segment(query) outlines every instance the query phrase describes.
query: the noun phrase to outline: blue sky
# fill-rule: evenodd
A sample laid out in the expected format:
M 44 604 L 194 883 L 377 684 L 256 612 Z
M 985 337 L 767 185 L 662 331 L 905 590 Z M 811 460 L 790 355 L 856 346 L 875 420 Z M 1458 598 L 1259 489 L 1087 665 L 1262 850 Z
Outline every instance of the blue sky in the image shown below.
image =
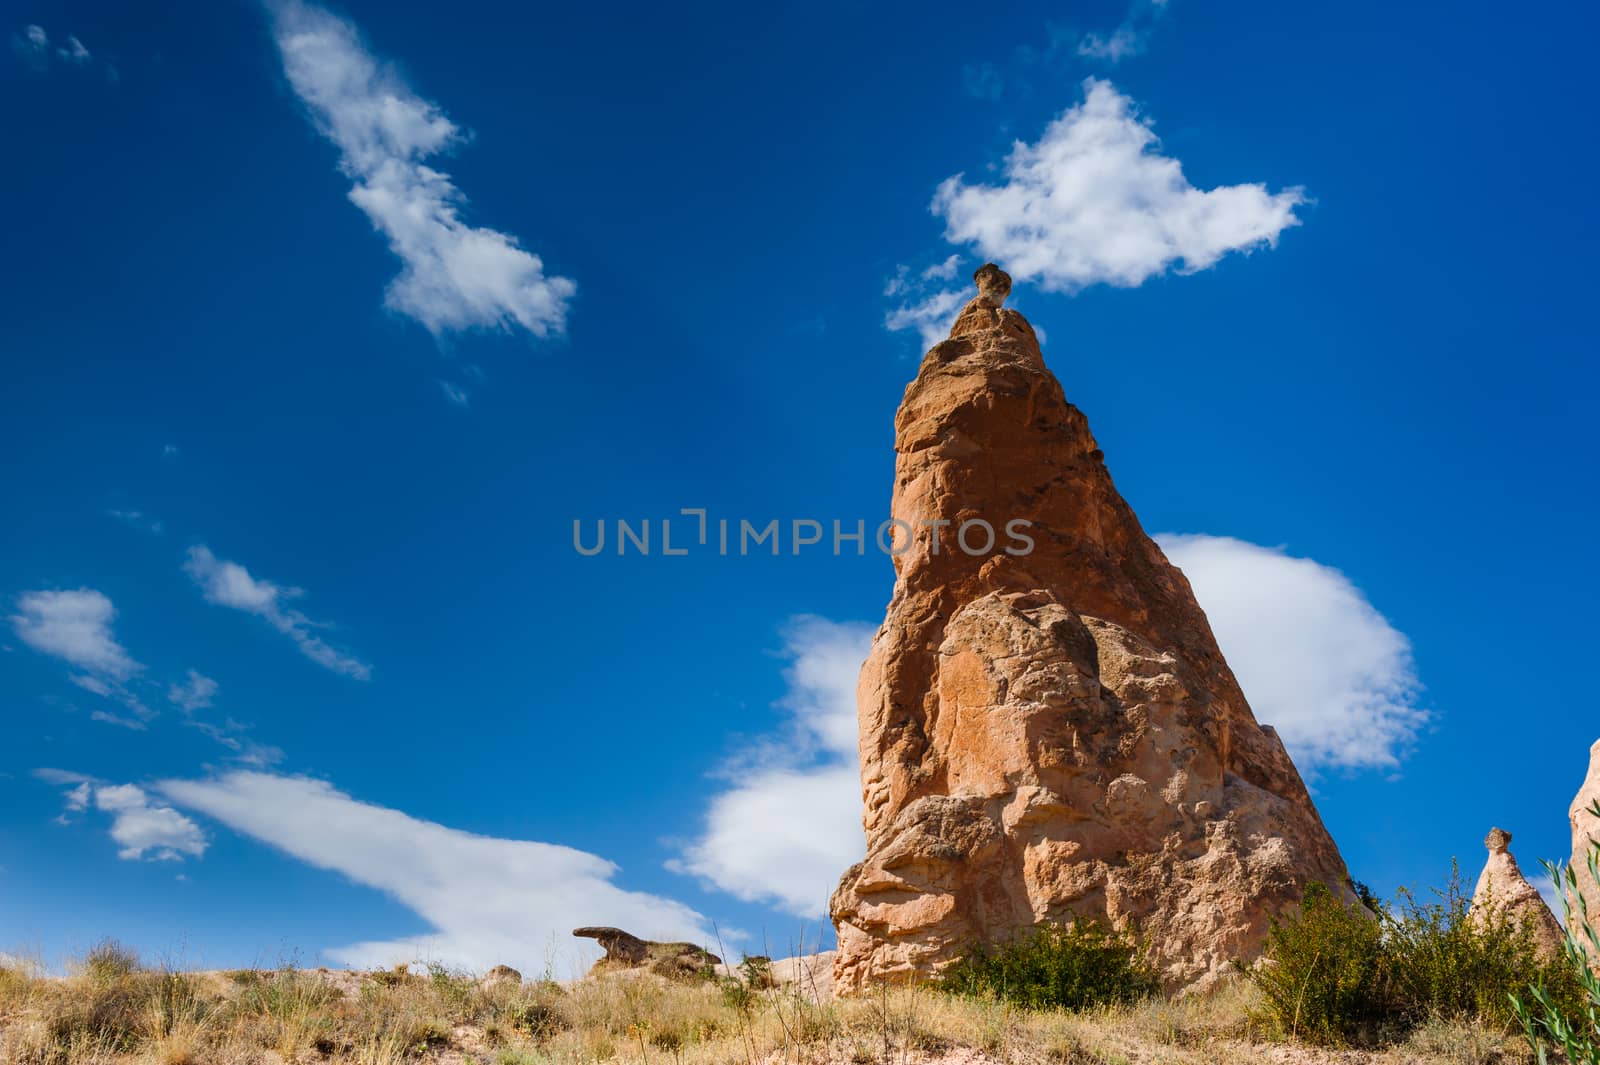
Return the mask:
M 466 0 L 436 6 L 6 3 L 0 98 L 9 139 L 0 416 L 6 510 L 0 553 L 0 949 L 59 960 L 105 935 L 189 964 L 376 963 L 411 953 L 478 966 L 580 956 L 570 926 L 613 922 L 646 934 L 724 934 L 732 951 L 817 936 L 830 883 L 861 847 L 853 813 L 849 687 L 893 578 L 881 554 L 579 556 L 572 523 L 686 517 L 878 522 L 888 515 L 893 410 L 924 343 L 985 257 L 1006 264 L 1070 399 L 1088 413 L 1120 489 L 1191 577 L 1260 718 L 1282 728 L 1356 877 L 1381 890 L 1440 881 L 1454 855 L 1473 873 L 1489 826 L 1509 828 L 1524 864 L 1568 850 L 1566 811 L 1599 728 L 1582 692 L 1597 586 L 1581 555 L 1594 524 L 1596 337 L 1588 260 L 1596 226 L 1586 64 L 1592 10 L 1354 3 L 1333 11 L 1278 4 L 891 5 L 508 8 Z

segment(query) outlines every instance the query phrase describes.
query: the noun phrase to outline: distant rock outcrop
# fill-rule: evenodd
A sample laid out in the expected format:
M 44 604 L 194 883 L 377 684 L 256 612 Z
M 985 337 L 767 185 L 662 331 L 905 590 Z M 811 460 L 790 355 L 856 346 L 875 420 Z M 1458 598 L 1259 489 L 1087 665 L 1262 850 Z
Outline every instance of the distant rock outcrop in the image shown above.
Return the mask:
M 671 977 L 694 975 L 711 971 L 722 962 L 720 958 L 691 943 L 683 942 L 666 943 L 644 940 L 621 929 L 607 926 L 588 926 L 574 929 L 573 936 L 597 939 L 606 953 L 591 969 L 591 975 L 614 971 L 637 969 Z
M 520 985 L 522 981 L 522 975 L 518 970 L 503 964 L 499 964 L 487 971 L 481 982 L 486 985 L 502 984 Z
M 894 594 L 858 683 L 866 859 L 846 872 L 830 904 L 839 946 L 834 972 L 841 993 L 938 971 L 970 941 L 1001 941 L 1037 923 L 1085 916 L 1138 932 L 1169 987 L 1193 985 L 1258 954 L 1272 919 L 1292 911 L 1312 880 L 1353 901 L 1346 868 L 1278 736 L 1255 720 L 1182 573 L 1169 563 L 1116 490 L 1083 414 L 1067 402 L 1026 319 L 1002 307 L 1011 279 L 991 263 L 976 273 L 979 295 L 963 309 L 948 338 L 927 353 L 896 417 Z
M 1510 850 L 1511 834 L 1499 828 L 1492 828 L 1485 841 L 1489 856 L 1476 885 L 1470 912 L 1474 920 L 1482 920 L 1492 913 L 1499 913 L 1530 929 L 1540 956 L 1549 959 L 1559 956 L 1564 938 L 1563 929 L 1540 893 L 1525 877 Z
M 1600 740 L 1591 746 L 1590 761 L 1587 776 L 1574 799 L 1569 812 L 1573 843 L 1571 863 L 1578 880 L 1579 894 L 1570 900 L 1576 914 L 1586 908 L 1591 922 L 1600 928 L 1600 887 L 1595 884 L 1588 871 L 1589 857 L 1596 843 L 1600 843 L 1600 818 L 1593 813 L 1596 803 L 1600 803 Z

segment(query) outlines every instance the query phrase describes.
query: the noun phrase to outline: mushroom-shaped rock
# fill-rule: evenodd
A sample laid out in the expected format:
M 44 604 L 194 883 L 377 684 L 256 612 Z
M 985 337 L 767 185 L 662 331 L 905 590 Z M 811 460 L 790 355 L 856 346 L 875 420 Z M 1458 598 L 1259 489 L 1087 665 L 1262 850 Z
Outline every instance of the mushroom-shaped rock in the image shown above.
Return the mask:
M 977 299 L 987 306 L 996 309 L 1002 306 L 1010 291 L 1012 284 L 1012 278 L 996 264 L 991 262 L 983 265 L 973 275 L 979 292 Z
M 576 937 L 596 939 L 607 953 L 591 970 L 590 975 L 619 970 L 644 969 L 659 975 L 672 977 L 694 975 L 711 970 L 722 962 L 719 957 L 694 944 L 686 942 L 658 942 L 645 940 L 618 928 L 606 926 L 587 926 L 573 930 Z
M 1475 921 L 1484 921 L 1494 914 L 1500 914 L 1531 930 L 1536 947 L 1542 957 L 1549 959 L 1559 955 L 1564 936 L 1561 926 L 1536 888 L 1525 878 L 1509 848 L 1512 835 L 1497 827 L 1491 830 L 1485 840 L 1488 857 L 1475 889 L 1470 911 Z
M 584 926 L 572 931 L 575 937 L 596 939 L 606 953 L 601 962 L 629 966 L 640 965 L 648 959 L 648 942 L 618 928 L 606 926 Z

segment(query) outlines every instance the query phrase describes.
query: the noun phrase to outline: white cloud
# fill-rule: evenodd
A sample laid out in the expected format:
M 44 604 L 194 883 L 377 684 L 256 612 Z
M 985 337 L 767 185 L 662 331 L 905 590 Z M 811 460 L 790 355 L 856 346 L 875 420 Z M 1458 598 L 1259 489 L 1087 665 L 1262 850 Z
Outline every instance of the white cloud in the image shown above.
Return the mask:
M 185 723 L 233 752 L 233 758 L 241 763 L 259 767 L 267 767 L 282 761 L 285 755 L 281 748 L 256 742 L 243 735 L 250 730 L 248 726 L 229 718 L 220 724 L 196 718 L 189 718 Z
M 143 789 L 131 784 L 98 787 L 93 795 L 96 809 L 114 814 L 110 835 L 121 847 L 119 857 L 130 860 L 140 859 L 148 852 L 157 860 L 181 860 L 183 855 L 203 856 L 208 843 L 196 823 L 169 806 L 151 802 Z
M 545 274 L 542 261 L 505 233 L 464 224 L 458 213 L 465 200 L 448 175 L 426 165 L 425 161 L 463 142 L 461 131 L 431 102 L 419 96 L 368 51 L 355 26 L 321 8 L 294 0 L 272 2 L 275 37 L 289 82 L 320 130 L 340 151 L 342 171 L 354 182 L 349 198 L 367 214 L 404 266 L 388 289 L 388 307 L 413 318 L 436 334 L 476 327 L 507 329 L 517 326 L 538 337 L 561 332 L 576 286 L 570 279 Z
M 1144 51 L 1145 36 L 1126 25 L 1119 25 L 1111 34 L 1104 36 L 1092 33 L 1086 34 L 1080 43 L 1078 50 L 1080 55 L 1108 60 L 1113 63 Z
M 70 785 L 74 788 L 84 784 L 91 784 L 95 782 L 94 778 L 79 772 L 46 767 L 33 770 L 32 776 L 47 783 L 65 787 Z
M 1258 719 L 1275 728 L 1301 769 L 1395 767 L 1431 716 L 1417 705 L 1420 689 L 1408 638 L 1392 626 L 1342 572 L 1310 559 L 1290 557 L 1283 549 L 1265 547 L 1226 537 L 1197 534 L 1161 534 L 1157 539 L 1168 556 L 1188 577 L 1221 647 Z
M 958 253 L 954 253 L 947 257 L 943 262 L 929 266 L 922 271 L 921 278 L 926 281 L 936 280 L 949 281 L 955 277 L 962 256 Z
M 18 598 L 17 613 L 9 618 L 16 635 L 31 648 L 60 659 L 86 672 L 87 677 L 73 678 L 81 687 L 99 694 L 109 694 L 112 682 L 124 682 L 143 669 L 114 638 L 111 626 L 116 613 L 111 600 L 99 591 L 87 588 L 74 590 L 47 590 L 27 592 Z
M 1299 223 L 1293 210 L 1308 201 L 1300 187 L 1269 194 L 1264 184 L 1229 185 L 1206 190 L 1190 185 L 1178 160 L 1161 154 L 1156 136 L 1129 99 L 1108 82 L 1091 78 L 1084 83 L 1087 98 L 1051 123 L 1036 144 L 1016 143 L 1004 163 L 1004 185 L 967 184 L 959 173 L 940 184 L 931 208 L 945 220 L 947 241 L 974 246 L 981 255 L 1002 264 L 1018 281 L 1030 281 L 1047 290 L 1071 292 L 1097 282 L 1133 287 L 1172 268 L 1189 273 L 1213 266 L 1225 253 L 1275 245 L 1281 231 Z
M 212 780 L 166 780 L 157 787 L 172 802 L 210 817 L 316 867 L 339 872 L 358 883 L 381 890 L 408 907 L 432 927 L 431 933 L 389 941 L 356 943 L 331 949 L 330 956 L 345 964 L 368 967 L 426 958 L 479 971 L 501 962 L 535 973 L 545 968 L 552 952 L 593 957 L 592 948 L 570 937 L 574 926 L 616 925 L 648 938 L 710 943 L 706 921 L 689 907 L 662 897 L 624 890 L 612 883 L 618 866 L 593 854 L 547 843 L 486 837 L 415 818 L 400 811 L 357 800 L 320 780 L 253 772 L 235 772 Z
M 784 632 L 788 692 L 778 705 L 790 715 L 788 731 L 759 747 L 754 755 L 728 768 L 735 785 L 712 800 L 703 833 L 668 868 L 694 875 L 746 901 L 772 901 L 798 916 L 813 917 L 826 913 L 827 900 L 843 871 L 864 856 L 857 740 L 856 679 L 873 635 L 871 626 L 803 616 L 792 620 Z
M 232 751 L 234 758 L 243 763 L 258 766 L 268 766 L 281 760 L 284 754 L 280 748 L 258 743 L 248 737 L 250 727 L 228 717 L 219 722 L 208 719 L 199 712 L 212 708 L 220 687 L 217 681 L 193 669 L 188 669 L 184 681 L 169 684 L 166 697 L 183 712 L 185 724 Z
M 218 559 L 204 544 L 190 548 L 184 570 L 197 584 L 208 602 L 256 615 L 290 638 L 307 658 L 335 672 L 363 680 L 370 678 L 370 666 L 349 655 L 334 649 L 310 630 L 321 626 L 285 604 L 304 594 L 303 590 L 253 578 L 244 566 L 234 562 Z
M 105 697 L 112 697 L 116 690 L 112 684 L 99 677 L 84 674 L 69 676 L 69 682 L 80 688 L 93 694 Z
M 441 379 L 436 382 L 445 397 L 451 404 L 464 409 L 470 405 L 470 393 L 463 387 L 448 381 Z
M 107 711 L 97 709 L 90 714 L 91 720 L 124 728 L 134 731 L 145 731 L 147 727 L 146 721 L 135 718 L 130 718 Z
M 148 854 L 151 859 L 181 861 L 184 856 L 202 857 L 209 843 L 196 823 L 167 804 L 152 800 L 142 788 L 132 784 L 110 785 L 81 773 L 47 768 L 34 770 L 34 777 L 66 788 L 63 814 L 57 821 L 70 824 L 69 814 L 85 813 L 90 807 L 113 816 L 109 835 L 119 846 L 119 858 L 138 861 Z
M 910 295 L 910 300 L 888 312 L 885 317 L 885 327 L 892 331 L 913 329 L 917 331 L 924 348 L 930 348 L 947 337 L 959 312 L 971 296 L 968 291 L 959 289 L 942 289 L 929 292 L 925 286 L 914 285 L 901 275 L 892 280 L 886 290 L 887 296 Z M 935 267 L 919 276 L 926 278 Z
M 219 687 L 215 680 L 190 668 L 184 681 L 170 684 L 167 695 L 169 701 L 176 705 L 187 714 L 203 709 L 211 707 Z

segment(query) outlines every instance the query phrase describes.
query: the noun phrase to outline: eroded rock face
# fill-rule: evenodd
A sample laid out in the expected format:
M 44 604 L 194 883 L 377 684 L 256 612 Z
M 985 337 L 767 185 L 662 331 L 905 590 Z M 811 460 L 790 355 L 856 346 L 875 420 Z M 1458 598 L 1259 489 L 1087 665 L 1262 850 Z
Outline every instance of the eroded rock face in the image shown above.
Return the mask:
M 1569 815 L 1573 834 L 1573 851 L 1570 862 L 1578 878 L 1579 893 L 1571 899 L 1575 914 L 1581 912 L 1585 905 L 1591 922 L 1600 927 L 1600 887 L 1595 884 L 1588 871 L 1589 855 L 1600 838 L 1600 819 L 1591 812 L 1600 799 L 1600 741 L 1596 741 L 1591 750 L 1588 773 L 1571 806 Z
M 590 975 L 623 970 L 638 969 L 669 977 L 689 976 L 711 971 L 722 962 L 720 958 L 691 943 L 683 942 L 668 943 L 644 940 L 621 929 L 607 926 L 587 926 L 574 929 L 573 936 L 596 939 L 607 953 L 591 968 Z
M 840 991 L 936 972 L 972 940 L 1000 941 L 1040 921 L 1092 916 L 1138 932 L 1170 987 L 1190 986 L 1258 953 L 1271 917 L 1291 911 L 1313 879 L 1352 899 L 1345 866 L 1277 735 L 1256 722 L 1182 573 L 1170 564 L 1115 489 L 1084 415 L 1067 403 L 1025 318 L 1001 307 L 1010 279 L 990 263 L 977 273 L 980 295 L 965 307 L 947 339 L 928 352 L 897 413 L 893 517 L 898 520 L 895 592 L 858 684 L 866 860 L 846 872 L 831 902 L 840 945 L 834 971 Z M 997 533 L 991 551 L 979 526 L 958 542 L 958 530 L 979 518 Z
M 1477 882 L 1470 911 L 1473 918 L 1479 920 L 1491 912 L 1501 913 L 1530 928 L 1541 957 L 1554 958 L 1560 954 L 1564 935 L 1562 928 L 1540 893 L 1525 877 L 1509 848 L 1512 834 L 1494 827 L 1484 841 L 1489 853 L 1485 866 Z

